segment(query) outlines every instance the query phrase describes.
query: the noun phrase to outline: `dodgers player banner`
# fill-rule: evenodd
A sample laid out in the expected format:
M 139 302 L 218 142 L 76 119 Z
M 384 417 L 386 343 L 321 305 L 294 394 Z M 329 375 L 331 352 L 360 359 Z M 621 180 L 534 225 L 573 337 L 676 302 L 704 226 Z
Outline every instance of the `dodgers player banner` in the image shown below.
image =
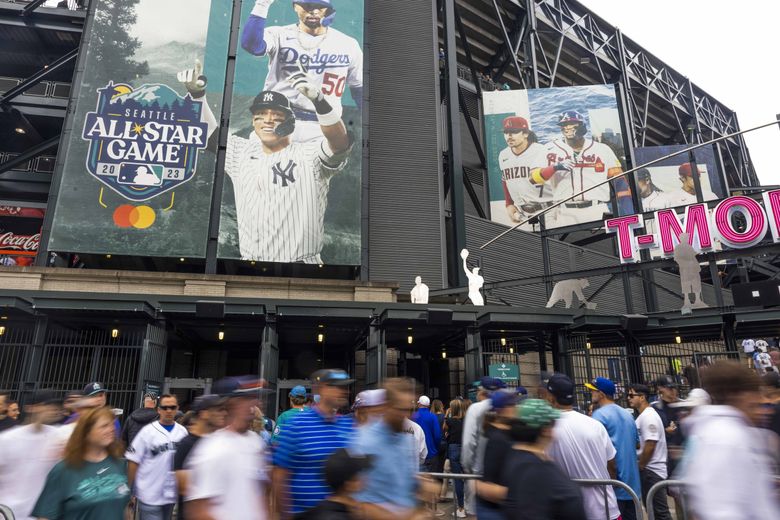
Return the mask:
M 622 173 L 625 167 L 623 139 L 614 86 L 595 85 L 593 86 L 484 92 L 485 134 L 487 145 L 491 220 L 511 226 L 572 195 Z M 627 215 L 633 212 L 630 187 L 626 179 L 617 179 L 612 183 L 592 190 L 548 212 L 543 218 L 547 229 L 601 221 L 604 215 Z M 539 222 L 531 221 L 519 227 L 525 231 L 539 231 Z
M 74 100 L 60 147 L 59 176 L 63 179 L 57 197 L 48 250 L 61 252 L 201 258 L 205 256 L 216 161 L 216 144 L 208 142 L 207 112 L 221 113 L 230 27 L 231 0 L 94 0 L 90 5 L 83 49 L 85 74 L 73 86 Z M 208 102 L 194 98 L 176 77 L 182 64 L 197 61 L 203 64 L 203 74 L 210 78 Z
M 218 253 L 219 258 L 249 261 L 343 265 L 360 265 L 360 195 L 362 164 L 361 141 L 362 137 L 363 49 L 364 0 L 250 0 L 243 3 L 226 161 L 227 178 L 223 194 Z

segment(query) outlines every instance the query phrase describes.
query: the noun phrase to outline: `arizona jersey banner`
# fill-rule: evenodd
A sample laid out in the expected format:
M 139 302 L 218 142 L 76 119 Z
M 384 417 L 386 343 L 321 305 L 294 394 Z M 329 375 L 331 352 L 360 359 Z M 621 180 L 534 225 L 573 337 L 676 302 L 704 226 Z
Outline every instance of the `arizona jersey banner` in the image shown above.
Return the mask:
M 59 149 L 65 158 L 56 174 L 62 177 L 48 247 L 49 251 L 150 256 L 205 257 L 218 144 L 209 129 L 208 115 L 221 113 L 233 1 L 224 0 L 93 0 L 91 22 L 87 25 L 83 79 L 74 96 L 71 116 Z M 199 96 L 193 96 L 179 76 L 185 65 L 196 61 L 209 81 Z

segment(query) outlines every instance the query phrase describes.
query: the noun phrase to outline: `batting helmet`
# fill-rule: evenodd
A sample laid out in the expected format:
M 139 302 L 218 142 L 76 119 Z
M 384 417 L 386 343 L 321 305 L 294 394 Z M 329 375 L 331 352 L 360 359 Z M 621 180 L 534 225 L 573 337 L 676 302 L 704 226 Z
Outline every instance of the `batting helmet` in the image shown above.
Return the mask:
M 250 112 L 254 114 L 264 109 L 271 109 L 279 111 L 285 114 L 286 119 L 275 128 L 274 132 L 280 137 L 284 137 L 293 133 L 295 128 L 295 118 L 288 98 L 282 94 L 274 91 L 263 91 L 256 96 L 250 108 Z
M 332 4 L 332 0 L 293 0 L 293 4 L 315 4 L 327 8 L 326 16 L 322 19 L 321 24 L 322 26 L 326 27 L 332 24 L 334 20 L 335 16 L 335 9 Z
M 650 171 L 646 168 L 640 168 L 636 173 L 636 179 L 639 180 L 648 181 L 652 181 L 652 179 Z
M 561 126 L 572 124 L 577 124 L 579 125 L 576 132 L 576 137 L 583 137 L 587 131 L 585 117 L 577 111 L 572 110 L 562 112 L 559 116 L 558 125 Z
M 678 169 L 678 173 L 680 177 L 692 177 L 693 169 L 692 171 L 692 166 L 690 162 L 686 162 L 681 165 Z M 701 173 L 697 165 L 697 174 Z

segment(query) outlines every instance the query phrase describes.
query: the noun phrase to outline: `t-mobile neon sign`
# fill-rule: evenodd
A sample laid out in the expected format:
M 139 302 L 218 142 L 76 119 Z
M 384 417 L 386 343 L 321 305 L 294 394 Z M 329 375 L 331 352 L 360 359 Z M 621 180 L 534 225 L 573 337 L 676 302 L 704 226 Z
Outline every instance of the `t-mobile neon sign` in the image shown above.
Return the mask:
M 682 233 L 688 233 L 690 245 L 698 252 L 705 252 L 713 250 L 715 239 L 719 239 L 721 243 L 732 248 L 747 248 L 758 244 L 766 235 L 768 229 L 775 243 L 780 242 L 780 189 L 763 193 L 764 207 L 750 197 L 734 196 L 722 200 L 713 210 L 709 210 L 706 204 L 700 203 L 686 206 L 682 221 L 674 209 L 664 209 L 655 211 L 655 233 L 638 235 L 634 231 L 645 226 L 643 215 L 634 215 L 605 219 L 606 232 L 616 234 L 621 263 L 632 263 L 640 261 L 639 252 L 643 249 L 658 248 L 664 257 L 671 257 Z M 741 214 L 746 224 L 743 229 L 735 227 L 732 217 L 736 214 Z

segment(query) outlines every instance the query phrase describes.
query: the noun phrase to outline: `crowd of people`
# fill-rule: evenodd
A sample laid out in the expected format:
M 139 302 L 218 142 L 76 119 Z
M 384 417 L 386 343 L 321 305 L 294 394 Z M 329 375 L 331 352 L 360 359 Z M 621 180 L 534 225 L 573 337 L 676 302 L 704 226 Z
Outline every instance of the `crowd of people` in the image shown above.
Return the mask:
M 585 414 L 577 408 L 575 383 L 564 374 L 543 375 L 537 389 L 507 388 L 500 379 L 483 377 L 474 403 L 458 397 L 447 404 L 417 393 L 414 381 L 403 378 L 386 379 L 382 388 L 360 392 L 350 407 L 351 377 L 341 369 L 319 370 L 312 377 L 313 397 L 302 386 L 291 389 L 288 408 L 272 423 L 261 411 L 267 389 L 255 378 L 227 378 L 214 384 L 213 393 L 198 397 L 183 415 L 176 396 L 147 394 L 142 407 L 128 416 L 120 430 L 113 410 L 107 406 L 107 389 L 97 382 L 65 397 L 51 390 L 39 390 L 25 400 L 21 422 L 8 417 L 9 402 L 0 397 L 0 424 L 18 421 L 0 434 L 0 503 L 10 508 L 17 518 L 108 520 L 134 517 L 144 520 L 200 519 L 423 519 L 443 514 L 436 505 L 445 496 L 452 479 L 455 511 L 458 518 L 500 519 L 627 520 L 638 518 L 633 494 L 646 501 L 652 487 L 670 477 L 685 482 L 684 488 L 660 488 L 651 501 L 656 518 L 667 520 L 686 506 L 696 519 L 780 518 L 776 478 L 780 443 L 780 374 L 759 375 L 737 362 L 718 361 L 702 372 L 702 386 L 681 400 L 675 378 L 664 376 L 650 386 L 637 384 L 626 389 L 629 409 L 619 406 L 618 386 L 604 376 L 587 383 L 594 410 Z M 581 480 L 611 481 L 625 485 L 586 484 Z

